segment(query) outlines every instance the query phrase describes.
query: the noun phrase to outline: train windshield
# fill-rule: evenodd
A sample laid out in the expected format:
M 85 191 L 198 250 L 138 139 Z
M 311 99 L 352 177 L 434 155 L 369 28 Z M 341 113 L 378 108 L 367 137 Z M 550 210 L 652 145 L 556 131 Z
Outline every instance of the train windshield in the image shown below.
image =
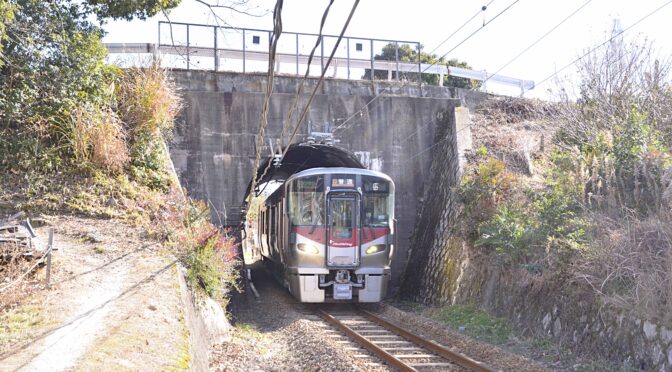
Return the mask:
M 364 202 L 363 225 L 369 227 L 389 227 L 393 216 L 393 196 L 390 192 L 390 182 L 379 178 L 363 176 L 364 196 Z
M 309 176 L 296 179 L 290 184 L 289 197 L 289 209 L 291 221 L 293 225 L 304 226 L 312 226 L 323 225 L 325 219 L 324 212 L 324 180 L 323 176 Z

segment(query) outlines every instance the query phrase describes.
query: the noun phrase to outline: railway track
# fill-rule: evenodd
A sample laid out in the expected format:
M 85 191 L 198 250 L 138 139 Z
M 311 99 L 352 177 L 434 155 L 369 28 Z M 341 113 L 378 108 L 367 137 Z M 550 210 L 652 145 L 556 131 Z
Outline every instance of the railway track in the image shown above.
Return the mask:
M 352 308 L 345 310 L 331 310 L 317 309 L 317 313 L 320 317 L 370 353 L 392 367 L 401 371 L 438 370 L 449 370 L 494 371 L 487 366 L 463 355 L 452 351 L 432 341 L 427 340 L 385 320 L 370 312 L 359 308 Z M 360 354 L 356 357 L 366 358 L 371 356 L 364 354 Z

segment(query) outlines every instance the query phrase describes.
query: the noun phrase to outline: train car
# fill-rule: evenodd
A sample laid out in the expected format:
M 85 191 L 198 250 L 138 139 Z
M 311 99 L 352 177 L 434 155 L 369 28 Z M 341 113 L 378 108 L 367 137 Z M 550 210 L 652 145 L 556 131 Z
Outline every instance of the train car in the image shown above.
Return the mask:
M 382 173 L 364 169 L 335 167 L 331 168 L 313 168 L 301 171 L 291 176 L 259 205 L 257 224 L 251 228 L 252 239 L 268 267 L 299 301 L 316 303 L 333 301 L 356 302 L 379 302 L 384 298 L 390 278 L 390 265 L 394 250 L 394 184 L 390 177 Z

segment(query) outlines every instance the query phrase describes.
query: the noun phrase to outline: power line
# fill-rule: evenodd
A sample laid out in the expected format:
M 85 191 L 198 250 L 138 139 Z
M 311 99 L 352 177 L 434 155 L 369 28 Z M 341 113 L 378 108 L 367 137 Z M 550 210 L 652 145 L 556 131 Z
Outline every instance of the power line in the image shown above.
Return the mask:
M 440 60 L 444 58 L 450 53 L 460 46 L 484 28 L 489 24 L 500 16 L 521 0 L 516 0 L 510 4 L 504 9 L 497 14 L 491 19 L 484 23 L 481 27 L 477 29 L 451 49 L 443 55 L 420 72 L 420 76 L 430 68 L 437 64 Z M 384 92 L 390 89 L 390 86 L 381 91 L 357 111 L 346 119 L 344 122 L 334 129 L 334 131 L 338 130 L 342 128 L 349 122 L 357 116 L 363 114 L 363 110 L 369 106 L 379 98 L 381 97 Z M 401 87 L 406 85 L 409 83 L 405 82 Z M 407 73 L 411 71 L 408 69 Z M 373 75 L 374 71 L 371 72 Z M 493 3 L 491 1 L 489 4 Z M 474 18 L 473 16 L 470 20 Z
M 468 24 L 480 14 L 486 10 L 495 0 L 491 0 L 490 2 L 482 7 L 471 17 L 446 38 L 438 45 L 431 51 L 429 53 L 430 55 L 436 51 L 438 49 L 445 43 L 460 31 Z M 410 70 L 406 72 L 410 72 Z
M 261 158 L 261 153 L 264 143 L 264 136 L 265 130 L 268 124 L 268 115 L 270 100 L 273 91 L 274 75 L 274 67 L 278 40 L 282 32 L 282 20 L 281 16 L 283 0 L 277 0 L 274 12 L 274 29 L 271 37 L 271 41 L 269 47 L 269 53 L 268 76 L 266 91 L 262 108 L 260 119 L 260 124 L 257 139 L 255 159 L 253 167 L 252 180 L 250 184 L 250 189 L 248 194 L 252 195 L 256 187 L 257 177 L 257 171 Z
M 327 70 L 331 63 L 346 30 L 352 18 L 360 0 L 355 0 L 348 17 L 338 38 L 326 63 L 323 69 L 320 77 L 312 92 L 310 97 L 295 126 L 280 159 L 280 163 L 284 158 L 291 143 L 304 119 L 311 104 L 323 80 Z M 257 178 L 257 169 L 259 164 L 255 162 L 252 186 L 250 190 L 250 196 L 254 190 L 256 182 L 262 180 L 269 170 L 272 163 L 272 159 L 269 159 L 269 161 L 261 176 Z M 326 18 L 326 14 L 331 5 L 330 3 L 323 17 L 323 25 Z
M 497 14 L 491 19 L 484 23 L 483 26 L 477 29 L 460 42 L 447 52 L 438 59 L 446 58 L 445 57 L 463 44 L 480 31 L 482 30 L 489 24 L 495 20 L 521 0 L 516 0 L 504 9 Z M 424 72 L 432 66 L 430 65 L 422 72 Z
M 284 139 L 286 129 L 286 125 L 290 124 L 294 112 L 298 107 L 299 99 L 303 92 L 305 84 L 305 82 L 309 76 L 311 64 L 314 57 L 315 52 L 322 41 L 322 34 L 325 23 L 331 7 L 335 0 L 330 0 L 323 14 L 316 42 L 309 55 L 307 63 L 307 67 L 304 76 L 301 81 L 299 85 L 295 99 L 292 105 L 289 110 L 287 119 L 285 123 L 283 123 L 282 130 L 279 138 L 280 142 L 279 146 L 281 147 Z M 280 151 L 282 148 L 280 147 Z
M 281 160 L 284 158 L 289 148 L 289 144 L 291 143 L 303 121 L 313 99 L 322 82 L 328 68 L 335 54 L 347 28 L 358 5 L 360 0 L 355 0 L 349 15 L 335 44 L 318 81 L 314 88 L 312 93 L 290 137 L 287 143 L 288 143 L 282 155 Z
M 598 45 L 590 49 L 590 50 L 552 74 L 548 76 L 535 85 L 538 86 L 543 84 L 553 77 L 581 60 L 598 49 L 602 47 L 612 41 L 637 25 L 662 9 L 672 3 L 672 0 L 670 0 L 652 11 L 638 20 L 634 23 L 628 27 L 613 35 L 609 39 Z
M 491 75 L 486 77 L 483 83 L 487 82 L 492 76 L 496 75 L 533 47 L 567 21 L 589 4 L 593 0 L 588 0 L 561 21 L 532 43 L 529 45 L 514 57 L 497 70 Z

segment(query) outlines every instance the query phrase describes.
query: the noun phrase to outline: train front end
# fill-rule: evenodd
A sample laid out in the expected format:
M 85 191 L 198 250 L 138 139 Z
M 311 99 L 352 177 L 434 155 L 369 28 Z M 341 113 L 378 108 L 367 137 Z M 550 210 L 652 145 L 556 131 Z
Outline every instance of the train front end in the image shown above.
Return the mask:
M 287 282 L 291 293 L 302 302 L 350 301 L 355 302 L 379 302 L 384 298 L 390 278 L 390 265 L 394 249 L 394 183 L 387 175 L 369 170 L 349 168 L 321 168 L 307 170 L 293 175 L 286 183 L 286 206 L 289 231 L 285 265 Z

